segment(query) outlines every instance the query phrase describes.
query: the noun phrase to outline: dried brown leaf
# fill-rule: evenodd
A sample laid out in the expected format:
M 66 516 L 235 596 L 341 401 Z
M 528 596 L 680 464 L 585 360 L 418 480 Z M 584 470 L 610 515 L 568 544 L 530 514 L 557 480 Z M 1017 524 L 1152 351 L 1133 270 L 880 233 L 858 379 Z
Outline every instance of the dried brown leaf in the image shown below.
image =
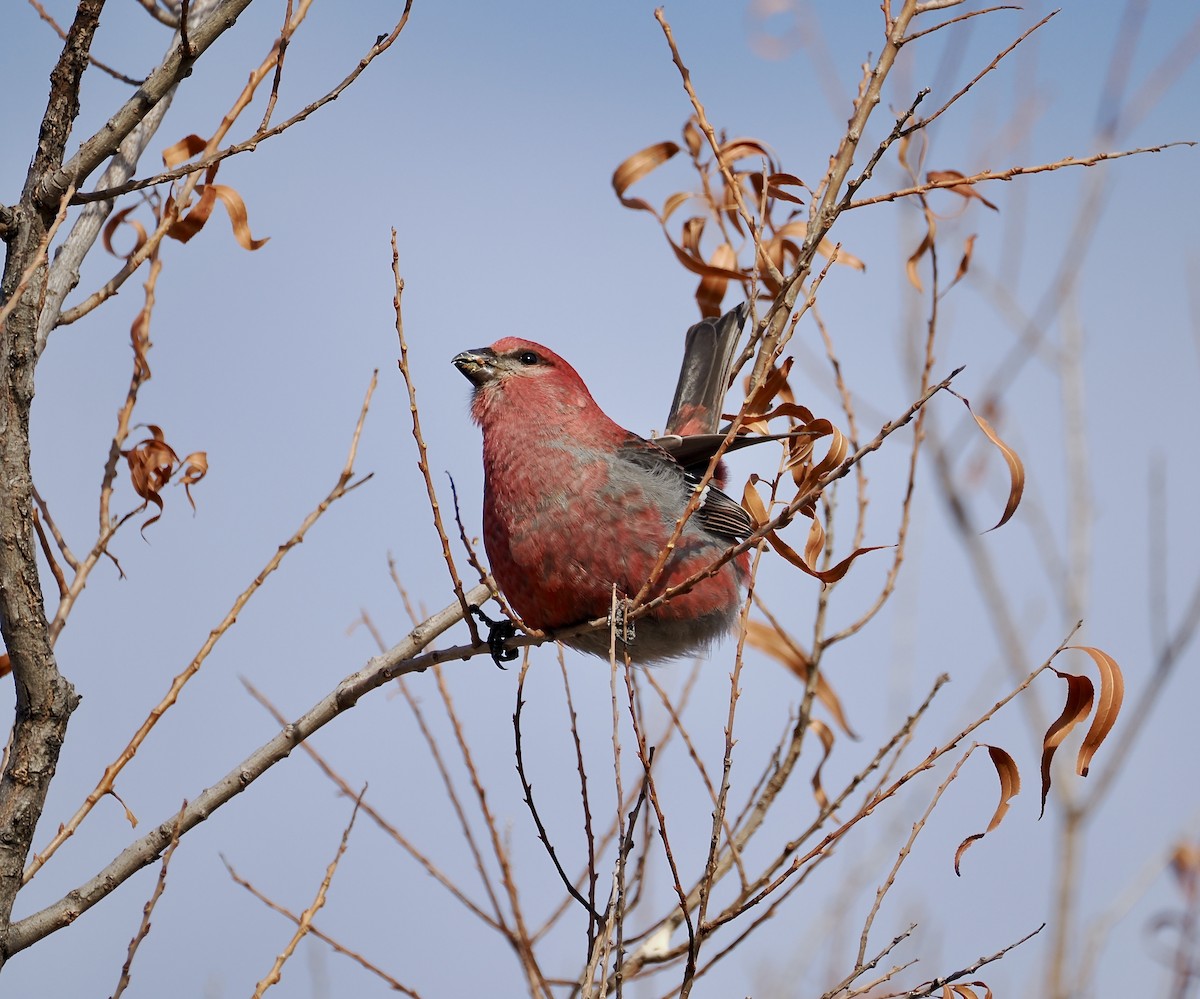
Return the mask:
M 129 218 L 130 214 L 137 209 L 138 205 L 133 205 L 113 214 L 104 227 L 102 233 L 102 244 L 107 252 L 114 256 L 127 260 L 139 251 L 147 239 L 147 232 L 139 220 Z M 135 231 L 135 244 L 128 253 L 120 253 L 114 249 L 112 241 L 116 231 L 124 223 Z
M 784 357 L 778 366 L 773 366 L 761 383 L 749 396 L 746 401 L 747 412 L 762 413 L 769 409 L 777 395 L 786 402 L 794 402 L 794 396 L 788 382 L 788 377 L 794 363 L 794 357 Z M 747 378 L 744 390 L 749 392 L 750 386 Z
M 968 200 L 975 199 L 994 211 L 999 211 L 998 207 L 981 195 L 973 184 L 965 183 L 961 185 L 956 185 L 943 188 Z M 957 180 L 966 181 L 966 176 L 959 171 L 953 170 L 929 171 L 926 176 L 927 183 L 935 184 Z
M 254 239 L 250 232 L 245 204 L 236 190 L 226 185 L 207 183 L 196 188 L 200 196 L 198 201 L 167 229 L 167 235 L 185 244 L 200 231 L 209 220 L 218 201 L 225 207 L 236 239 L 243 249 L 250 251 L 256 250 L 265 244 L 270 238 Z
M 163 150 L 162 157 L 164 165 L 167 169 L 173 169 L 202 152 L 207 147 L 207 141 L 195 133 L 186 136 L 173 145 Z
M 792 637 L 774 625 L 753 619 L 746 621 L 746 642 L 773 658 L 806 683 L 812 668 L 811 658 Z M 852 739 L 858 738 L 849 725 L 840 699 L 822 673 L 818 671 L 815 690 L 816 699 L 829 711 L 836 724 Z
M 270 238 L 253 239 L 248 224 L 248 217 L 244 201 L 235 189 L 226 185 L 206 184 L 205 191 L 214 190 L 226 209 L 236 239 L 243 249 L 250 251 L 256 250 L 265 244 Z
M 986 419 L 974 411 L 966 398 L 955 393 L 966 406 L 977 424 L 992 443 L 999 449 L 1005 460 L 1010 473 L 1010 489 L 1005 508 L 999 520 L 989 531 L 997 529 L 1007 523 L 1015 512 L 1021 500 L 1025 481 L 1025 476 L 1022 463 L 1017 453 L 1001 439 Z
M 703 138 L 694 116 L 688 119 L 683 128 L 683 138 L 691 156 L 694 158 L 698 157 L 703 146 Z
M 789 186 L 803 188 L 807 187 L 800 178 L 790 173 L 777 172 L 767 175 L 767 192 L 770 197 L 803 206 L 804 200 L 784 189 Z
M 773 154 L 765 144 L 758 140 L 751 138 L 736 138 L 723 143 L 718 147 L 722 161 L 728 166 L 740 159 L 752 157 L 760 161 L 765 160 L 768 165 L 768 172 L 773 173 L 777 172 L 776 162 Z
M 106 793 L 111 796 L 121 805 L 124 810 L 126 819 L 130 824 L 133 829 L 138 825 L 138 820 L 136 816 L 129 807 L 117 793 L 111 787 L 107 789 Z
M 988 745 L 987 749 L 1000 782 L 1000 801 L 985 831 L 966 837 L 959 846 L 954 857 L 954 867 L 956 875 L 961 876 L 960 867 L 961 858 L 970 846 L 998 827 L 1009 810 L 1011 799 L 1019 793 L 1021 784 L 1018 768 L 1010 754 L 999 747 Z
M 925 234 L 917 249 L 911 254 L 906 263 L 906 272 L 910 282 L 918 292 L 923 292 L 923 286 L 918 271 L 919 260 L 933 247 L 933 224 L 931 220 L 930 228 Z
M 811 436 L 807 438 L 811 446 L 822 437 L 830 436 L 830 446 L 825 456 L 815 466 L 806 462 L 791 464 L 790 471 L 798 491 L 802 492 L 817 488 L 822 477 L 840 465 L 849 453 L 849 444 L 844 435 L 826 418 L 812 420 L 806 423 L 804 428 Z
M 1115 725 L 1124 698 L 1124 683 L 1122 671 L 1114 659 L 1098 648 L 1083 646 L 1068 646 L 1084 652 L 1092 658 L 1100 673 L 1100 693 L 1096 708 L 1096 714 L 1079 750 L 1076 770 L 1079 775 L 1086 777 L 1094 754 Z
M 635 183 L 678 153 L 680 148 L 675 142 L 665 141 L 649 146 L 630 156 L 617 167 L 612 176 L 612 185 L 617 196 L 623 205 L 631 209 L 648 211 L 657 217 L 658 213 L 644 200 L 636 198 L 627 198 L 624 193 Z
M 822 768 L 830 757 L 835 738 L 832 730 L 823 722 L 818 719 L 809 719 L 809 729 L 816 733 L 823 746 L 823 755 L 814 772 L 811 782 L 815 799 L 822 810 L 829 805 L 829 799 L 822 786 L 820 778 Z
M 973 252 L 977 234 L 971 234 L 965 242 L 964 249 L 959 265 L 951 285 L 956 283 L 968 273 L 969 267 L 973 256 Z
M 981 999 L 974 987 L 978 986 L 985 990 L 982 999 L 993 999 L 993 993 L 989 986 L 982 981 L 973 981 L 971 982 L 943 986 L 943 998 L 948 999 Z
M 206 452 L 201 451 L 191 453 L 184 458 L 180 467 L 184 470 L 180 480 L 184 486 L 188 500 L 194 511 L 197 507 L 190 491 L 190 486 L 202 480 L 207 473 L 209 467 Z
M 10 657 L 8 653 L 0 653 L 0 677 L 8 675 L 12 670 Z
M 721 305 L 730 279 L 724 276 L 710 274 L 702 277 L 698 285 L 695 295 L 702 317 L 718 317 L 721 313 Z M 712 255 L 709 262 L 714 269 L 731 270 L 736 267 L 737 261 L 736 253 L 731 245 L 723 242 L 716 249 Z
M 782 402 L 766 413 L 748 413 L 743 419 L 743 428 L 752 428 L 754 432 L 767 433 L 768 424 L 772 420 L 786 417 L 795 421 L 800 425 L 805 426 L 815 418 L 808 408 L 793 402 Z M 811 442 L 812 438 L 805 438 Z
M 743 491 L 742 505 L 750 515 L 756 527 L 760 527 L 770 519 L 766 505 L 754 486 L 760 481 L 758 475 L 752 474 L 747 481 Z
M 208 471 L 206 452 L 194 452 L 181 462 L 173 448 L 165 441 L 161 428 L 156 425 L 146 425 L 151 436 L 121 454 L 126 460 L 130 470 L 131 482 L 135 491 L 146 504 L 153 504 L 159 511 L 143 523 L 141 528 L 142 532 L 161 517 L 164 506 L 161 492 L 170 481 L 175 472 L 182 469 L 183 473 L 181 479 L 194 510 L 195 504 L 190 492 L 190 486 L 200 481 Z
M 181 211 L 180 217 L 167 229 L 166 235 L 181 242 L 186 243 L 198 233 L 208 221 L 217 202 L 217 194 L 211 185 L 203 185 L 196 188 L 200 196 L 198 201 L 185 211 Z
M 661 219 L 662 223 L 666 223 L 674 212 L 685 203 L 693 198 L 698 197 L 692 192 L 677 192 L 670 195 L 664 203 Z
M 700 254 L 700 241 L 708 219 L 703 216 L 695 216 L 686 220 L 681 227 L 681 233 L 680 244 L 683 249 L 695 255 Z
M 866 266 L 865 262 L 842 247 L 834 243 L 826 237 L 821 240 L 817 248 L 817 253 L 826 259 L 836 258 L 835 263 L 850 267 L 861 272 L 865 272 Z
M 1049 727 L 1044 738 L 1041 765 L 1042 787 L 1040 818 L 1044 813 L 1046 801 L 1051 784 L 1051 768 L 1053 757 L 1058 748 L 1077 724 L 1087 717 L 1091 710 L 1093 701 L 1094 687 L 1089 677 L 1061 672 L 1052 668 L 1053 672 L 1069 684 L 1063 712 Z
M 774 530 L 765 535 L 767 542 L 780 556 L 806 573 L 826 584 L 837 582 L 845 576 L 852 563 L 861 555 L 890 546 L 871 546 L 858 548 L 843 560 L 826 570 L 819 570 L 781 539 Z M 813 524 L 821 533 L 821 545 L 817 547 L 818 554 L 823 544 L 823 531 L 814 519 Z M 810 527 L 810 543 L 812 540 L 812 531 Z M 811 545 L 806 545 L 807 551 Z

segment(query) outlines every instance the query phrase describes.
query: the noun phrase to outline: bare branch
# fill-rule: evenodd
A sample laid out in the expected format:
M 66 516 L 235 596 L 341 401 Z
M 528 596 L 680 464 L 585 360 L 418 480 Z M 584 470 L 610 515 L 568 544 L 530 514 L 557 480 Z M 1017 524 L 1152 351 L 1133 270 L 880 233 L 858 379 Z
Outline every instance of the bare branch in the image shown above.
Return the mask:
M 1115 152 L 1099 153 L 1089 157 L 1067 157 L 1054 162 L 1028 166 L 1016 166 L 1000 171 L 982 171 L 967 177 L 946 179 L 894 191 L 887 194 L 856 200 L 845 206 L 851 209 L 926 193 L 933 190 L 970 186 L 992 180 L 1009 181 L 1018 176 L 1024 176 L 1053 171 L 1066 167 L 1090 167 L 1102 162 L 1148 153 L 1156 153 L 1175 147 L 1195 147 L 1197 142 L 1189 140 L 1182 140 L 1155 146 Z
M 355 429 L 346 463 L 333 489 L 305 519 L 295 533 L 279 547 L 261 571 L 235 601 L 223 620 L 213 629 L 199 651 L 185 669 L 174 678 L 166 695 L 152 710 L 116 760 L 108 766 L 97 785 L 69 821 L 61 826 L 46 848 L 34 857 L 24 875 L 24 883 L 28 882 L 65 841 L 71 837 L 98 801 L 111 791 L 120 772 L 132 760 L 138 749 L 165 712 L 175 704 L 184 686 L 195 675 L 223 635 L 233 626 L 244 607 L 291 550 L 301 543 L 308 531 L 332 504 L 363 483 L 366 478 L 353 482 L 353 465 L 363 424 L 377 380 L 375 373 L 368 389 Z

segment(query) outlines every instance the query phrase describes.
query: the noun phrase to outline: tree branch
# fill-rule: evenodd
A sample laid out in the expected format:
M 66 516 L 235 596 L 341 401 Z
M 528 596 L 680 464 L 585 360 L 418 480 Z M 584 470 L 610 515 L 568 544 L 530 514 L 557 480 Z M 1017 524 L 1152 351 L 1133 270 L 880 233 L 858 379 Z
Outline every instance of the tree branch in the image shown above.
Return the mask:
M 371 658 L 363 669 L 345 678 L 337 687 L 210 787 L 192 798 L 179 823 L 180 837 L 205 820 L 287 756 L 306 739 L 358 702 L 361 697 L 397 676 L 427 668 L 432 657 L 417 654 L 464 616 L 461 605 L 456 601 L 417 626 L 407 637 L 385 654 Z M 170 843 L 176 827 L 175 818 L 165 820 L 129 846 L 96 875 L 44 909 L 11 925 L 0 941 L 0 954 L 11 956 L 75 920 L 139 870 L 151 864 Z M 487 586 L 480 585 L 467 592 L 468 603 L 483 603 L 491 596 Z

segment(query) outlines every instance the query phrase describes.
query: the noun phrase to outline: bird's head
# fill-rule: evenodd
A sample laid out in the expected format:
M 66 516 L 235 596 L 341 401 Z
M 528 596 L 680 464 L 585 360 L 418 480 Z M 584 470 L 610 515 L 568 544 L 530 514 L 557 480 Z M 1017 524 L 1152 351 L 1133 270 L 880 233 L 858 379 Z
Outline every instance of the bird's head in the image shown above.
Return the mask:
M 566 361 L 547 348 L 534 342 L 514 337 L 506 337 L 487 347 L 460 352 L 452 362 L 475 387 L 472 408 L 474 419 L 486 427 L 491 420 L 521 413 L 526 420 L 549 419 L 562 424 L 585 412 L 596 409 L 596 405 L 579 375 Z

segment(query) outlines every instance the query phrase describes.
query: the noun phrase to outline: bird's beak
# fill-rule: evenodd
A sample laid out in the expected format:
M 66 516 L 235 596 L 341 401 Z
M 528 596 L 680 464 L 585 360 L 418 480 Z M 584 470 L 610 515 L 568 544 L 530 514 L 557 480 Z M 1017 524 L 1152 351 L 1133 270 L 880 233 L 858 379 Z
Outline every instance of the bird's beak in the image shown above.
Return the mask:
M 464 376 L 477 386 L 481 386 L 492 380 L 496 376 L 495 355 L 489 348 L 480 348 L 462 352 L 455 356 L 452 362 Z

